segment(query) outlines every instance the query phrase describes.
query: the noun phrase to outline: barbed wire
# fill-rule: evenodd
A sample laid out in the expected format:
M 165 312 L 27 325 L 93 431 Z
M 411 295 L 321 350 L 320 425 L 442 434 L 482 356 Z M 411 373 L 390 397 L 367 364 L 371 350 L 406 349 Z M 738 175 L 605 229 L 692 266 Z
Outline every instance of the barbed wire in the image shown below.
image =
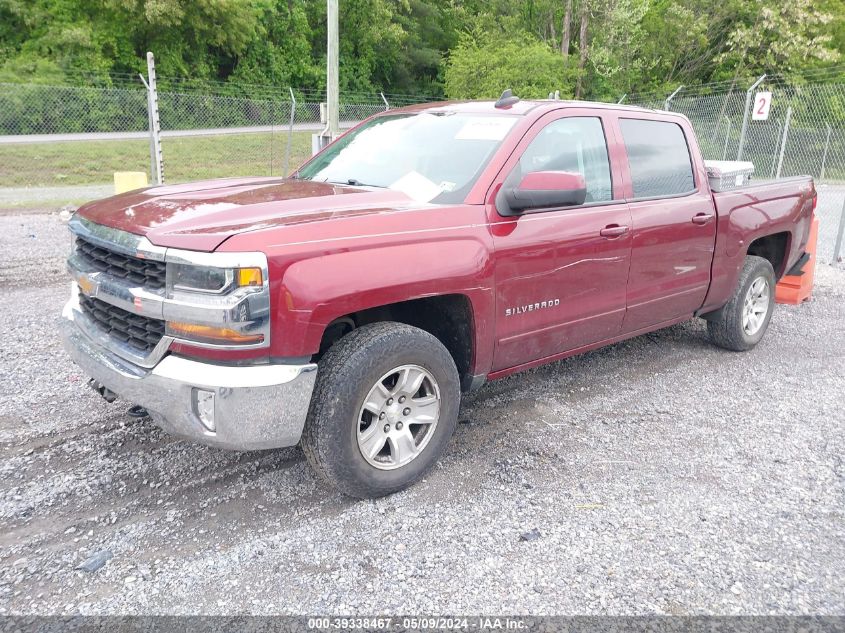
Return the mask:
M 157 78 L 160 89 L 182 92 L 238 96 L 273 99 L 289 99 L 290 88 L 299 97 L 324 101 L 326 93 L 325 88 L 315 87 L 301 87 L 278 84 L 262 84 L 197 78 L 175 77 L 159 74 Z M 137 73 L 114 72 L 106 75 L 81 71 L 70 71 L 65 73 L 62 78 L 50 77 L 34 81 L 30 78 L 13 76 L 3 78 L 2 83 L 24 85 L 34 84 L 46 86 L 123 89 L 144 88 L 140 76 L 146 72 Z M 398 102 L 417 103 L 428 101 L 441 100 L 442 96 L 408 93 L 401 93 L 376 90 L 372 92 L 343 90 L 343 97 L 351 101 L 369 100 L 378 103 L 382 102 L 381 95 Z M 67 78 L 68 82 L 60 81 Z
M 637 100 L 645 100 L 649 101 L 664 100 L 678 87 L 683 87 L 679 95 L 696 95 L 723 94 L 733 92 L 745 92 L 760 76 L 746 73 L 731 79 L 682 86 L 681 81 L 670 85 L 670 89 L 633 92 L 626 95 L 626 101 Z M 767 74 L 763 84 L 782 85 L 794 85 L 800 83 L 825 83 L 829 81 L 840 82 L 845 80 L 845 64 L 840 64 L 829 67 L 799 71 L 792 73 L 779 73 Z

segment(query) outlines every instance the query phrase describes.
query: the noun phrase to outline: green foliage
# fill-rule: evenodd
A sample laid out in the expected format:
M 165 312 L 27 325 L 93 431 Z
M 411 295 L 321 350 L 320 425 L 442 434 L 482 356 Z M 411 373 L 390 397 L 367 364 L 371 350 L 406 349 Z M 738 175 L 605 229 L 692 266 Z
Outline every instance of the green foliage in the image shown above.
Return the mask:
M 608 99 L 626 93 L 652 91 L 667 92 L 679 84 L 690 86 L 716 81 L 742 81 L 754 75 L 779 73 L 795 78 L 817 69 L 840 68 L 845 54 L 845 2 L 839 0 L 525 0 L 341 0 L 340 5 L 340 83 L 344 92 L 401 93 L 454 97 L 495 96 L 507 84 L 525 96 L 545 95 L 556 88 L 571 96 L 579 83 L 582 97 Z M 145 51 L 154 51 L 162 81 L 229 82 L 241 95 L 250 92 L 250 83 L 320 90 L 325 87 L 326 0 L 0 0 L 0 81 L 110 85 L 116 79 L 131 80 L 145 68 Z
M 449 98 L 497 98 L 505 88 L 512 88 L 514 93 L 522 97 L 545 98 L 554 89 L 562 90 L 568 97 L 572 84 L 572 74 L 560 53 L 553 50 L 546 44 L 526 34 L 508 39 L 503 34 L 490 38 L 465 36 L 452 51 L 445 73 L 445 92 Z
M 833 16 L 818 9 L 814 0 L 791 0 L 787 3 L 756 0 L 746 11 L 746 18 L 737 22 L 727 37 L 728 50 L 716 59 L 736 66 L 747 64 L 759 71 L 789 73 L 817 62 L 833 62 L 839 60 L 839 52 L 832 47 L 832 37 L 827 31 Z
M 263 36 L 250 41 L 237 59 L 232 72 L 227 78 L 234 83 L 285 86 L 319 86 L 324 80 L 324 69 L 312 57 L 312 43 L 314 34 L 304 7 L 300 4 L 290 5 L 286 2 L 268 2 L 261 9 L 260 22 L 264 27 Z

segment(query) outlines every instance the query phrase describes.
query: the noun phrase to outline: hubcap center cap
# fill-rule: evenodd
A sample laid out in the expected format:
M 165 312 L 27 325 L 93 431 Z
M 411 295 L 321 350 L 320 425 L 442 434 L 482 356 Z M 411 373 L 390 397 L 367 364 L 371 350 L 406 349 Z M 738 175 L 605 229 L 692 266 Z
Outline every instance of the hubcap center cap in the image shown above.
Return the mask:
M 386 415 L 387 420 L 393 425 L 401 419 L 401 408 L 398 404 L 394 404 L 385 408 L 384 411 Z

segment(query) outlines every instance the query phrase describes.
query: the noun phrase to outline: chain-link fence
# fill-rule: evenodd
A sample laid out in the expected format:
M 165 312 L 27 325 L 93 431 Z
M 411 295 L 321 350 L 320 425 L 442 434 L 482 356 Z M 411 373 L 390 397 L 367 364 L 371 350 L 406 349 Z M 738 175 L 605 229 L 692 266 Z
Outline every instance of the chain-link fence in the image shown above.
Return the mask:
M 323 129 L 320 101 L 305 101 L 302 97 L 281 95 L 278 99 L 260 99 L 228 96 L 159 92 L 159 105 L 166 179 L 169 183 L 193 179 L 243 175 L 286 175 L 311 155 L 311 135 Z M 380 95 L 347 95 L 339 107 L 340 127 L 345 130 L 368 117 L 392 107 L 423 101 L 407 97 L 397 99 L 392 103 Z
M 56 202 L 79 201 L 107 195 L 114 171 L 157 172 L 151 163 L 148 94 L 141 82 L 119 86 L 79 87 L 0 83 L 0 206 L 36 206 Z M 694 125 L 705 159 L 751 160 L 757 180 L 807 174 L 815 177 L 820 197 L 817 214 L 820 219 L 819 259 L 833 261 L 835 245 L 845 203 L 845 83 L 791 84 L 780 79 L 767 79 L 747 93 L 748 83 L 679 90 L 673 95 L 627 95 L 624 102 L 654 108 L 667 108 L 687 115 Z M 200 86 L 168 81 L 164 78 L 157 93 L 165 181 L 176 182 L 227 176 L 285 175 L 311 155 L 311 135 L 322 130 L 320 103 L 325 100 L 322 92 L 270 87 Z M 343 93 L 340 108 L 341 128 L 346 128 L 384 109 L 430 100 L 423 97 Z M 752 113 L 756 91 L 772 92 L 771 107 L 765 120 L 755 120 Z
M 693 124 L 705 159 L 751 161 L 755 167 L 755 179 L 759 180 L 802 175 L 814 176 L 819 194 L 817 212 L 820 223 L 818 254 L 819 260 L 829 262 L 845 253 L 834 253 L 840 228 L 845 220 L 845 83 L 791 84 L 780 78 L 764 78 L 749 92 L 750 84 L 688 90 L 681 89 L 674 97 L 655 95 L 632 95 L 626 98 L 626 103 L 653 108 L 665 108 L 685 114 Z M 766 111 L 755 97 L 760 92 L 772 92 L 766 119 L 754 120 L 754 109 Z
M 107 87 L 81 87 L 0 83 L 0 207 L 46 206 L 53 203 L 78 202 L 109 194 L 114 171 L 141 171 L 155 175 L 150 148 L 148 93 L 139 80 L 135 86 Z M 207 85 L 204 92 L 196 87 L 163 83 L 171 89 L 157 91 L 165 181 L 170 183 L 229 176 L 274 176 L 287 174 L 311 155 L 311 135 L 322 131 L 320 103 L 326 99 L 320 92 L 250 86 L 253 96 L 219 93 Z M 377 94 L 344 94 L 340 106 L 341 130 L 388 108 L 423 102 L 427 98 Z

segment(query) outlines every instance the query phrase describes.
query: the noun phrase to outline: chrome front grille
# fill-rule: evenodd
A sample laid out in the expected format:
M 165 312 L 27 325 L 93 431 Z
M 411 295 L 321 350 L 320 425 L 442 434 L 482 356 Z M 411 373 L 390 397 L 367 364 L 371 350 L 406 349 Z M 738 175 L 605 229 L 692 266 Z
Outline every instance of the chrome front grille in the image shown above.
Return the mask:
M 95 326 L 110 336 L 144 354 L 149 354 L 163 337 L 165 330 L 165 321 L 134 314 L 93 297 L 88 297 L 80 292 L 79 299 L 80 307 L 83 313 L 88 316 Z
M 165 280 L 166 268 L 164 262 L 143 259 L 116 252 L 97 245 L 77 236 L 75 241 L 78 256 L 87 266 L 95 270 L 151 290 L 161 290 L 165 288 Z
M 167 321 L 202 324 L 219 324 L 243 333 L 260 333 L 264 338 L 253 344 L 230 344 L 190 339 L 190 345 L 210 349 L 242 349 L 265 348 L 270 345 L 270 297 L 267 260 L 265 254 L 256 252 L 216 253 L 196 252 L 154 245 L 145 237 L 92 222 L 76 214 L 68 223 L 74 238 L 74 247 L 68 261 L 68 269 L 76 284 L 69 303 L 69 312 L 78 316 L 78 325 L 92 341 L 138 367 L 153 368 L 169 351 L 171 343 L 182 340 L 167 333 L 165 325 Z M 263 285 L 236 287 L 222 295 L 206 295 L 174 288 L 169 294 L 166 287 L 166 268 L 171 264 L 214 266 L 225 269 L 258 268 L 262 271 Z

